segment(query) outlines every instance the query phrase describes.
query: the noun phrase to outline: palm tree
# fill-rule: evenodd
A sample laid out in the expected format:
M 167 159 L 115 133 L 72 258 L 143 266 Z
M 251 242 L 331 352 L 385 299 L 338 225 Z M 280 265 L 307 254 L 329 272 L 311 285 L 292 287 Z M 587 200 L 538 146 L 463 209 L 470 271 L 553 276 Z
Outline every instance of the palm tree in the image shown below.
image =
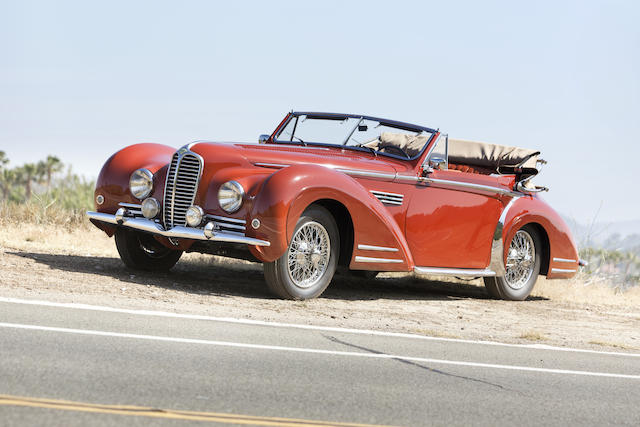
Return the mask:
M 36 164 L 31 163 L 27 163 L 22 166 L 19 170 L 20 179 L 21 183 L 25 186 L 25 199 L 28 200 L 31 198 L 32 188 L 32 183 L 34 178 L 37 174 L 38 169 Z
M 4 151 L 0 150 L 0 170 L 4 169 L 4 166 L 8 164 L 9 162 L 9 160 Z
M 44 173 L 46 177 L 47 190 L 49 190 L 51 186 L 52 177 L 54 174 L 63 170 L 64 166 L 60 159 L 55 156 L 48 155 L 46 160 L 43 163 Z
M 2 189 L 3 197 L 4 201 L 8 200 L 8 197 L 10 185 L 10 178 L 9 174 L 10 170 L 4 168 L 9 163 L 9 159 L 7 157 L 5 152 L 0 150 L 0 188 Z

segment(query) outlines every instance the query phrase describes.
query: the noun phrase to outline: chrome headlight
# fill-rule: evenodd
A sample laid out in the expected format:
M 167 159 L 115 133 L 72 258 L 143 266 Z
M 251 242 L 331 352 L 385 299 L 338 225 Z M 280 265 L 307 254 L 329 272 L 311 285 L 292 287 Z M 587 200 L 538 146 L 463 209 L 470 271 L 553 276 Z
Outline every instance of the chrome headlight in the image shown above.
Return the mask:
M 147 169 L 143 168 L 135 171 L 132 174 L 129 181 L 129 187 L 131 192 L 133 196 L 139 199 L 143 199 L 147 197 L 152 192 L 153 188 L 153 174 Z
M 148 198 L 143 201 L 141 206 L 141 210 L 144 217 L 148 219 L 152 219 L 156 217 L 160 211 L 160 203 L 156 199 L 152 198 Z
M 221 185 L 218 194 L 218 200 L 221 208 L 228 213 L 232 213 L 237 211 L 241 207 L 244 195 L 244 190 L 241 184 L 235 181 L 229 181 Z
M 192 227 L 198 227 L 202 222 L 204 215 L 203 209 L 198 206 L 190 206 L 186 212 L 185 218 L 188 225 Z

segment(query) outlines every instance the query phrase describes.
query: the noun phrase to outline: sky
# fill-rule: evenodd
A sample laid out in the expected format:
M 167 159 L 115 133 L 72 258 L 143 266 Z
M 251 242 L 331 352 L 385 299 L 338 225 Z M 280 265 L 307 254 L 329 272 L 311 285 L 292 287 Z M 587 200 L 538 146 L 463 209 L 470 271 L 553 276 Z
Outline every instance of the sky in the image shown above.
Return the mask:
M 452 137 L 539 149 L 548 163 L 534 182 L 551 188 L 543 197 L 559 212 L 579 222 L 640 220 L 640 197 L 635 185 L 640 166 L 640 1 L 539 1 L 535 2 L 453 1 L 322 1 L 217 2 L 213 1 L 0 1 L 0 146 L 15 166 L 56 155 L 88 178 L 95 178 L 105 160 L 120 148 L 139 142 L 156 142 L 178 147 L 194 140 L 257 142 L 258 134 L 270 133 L 289 110 L 348 112 L 378 116 L 438 128 Z

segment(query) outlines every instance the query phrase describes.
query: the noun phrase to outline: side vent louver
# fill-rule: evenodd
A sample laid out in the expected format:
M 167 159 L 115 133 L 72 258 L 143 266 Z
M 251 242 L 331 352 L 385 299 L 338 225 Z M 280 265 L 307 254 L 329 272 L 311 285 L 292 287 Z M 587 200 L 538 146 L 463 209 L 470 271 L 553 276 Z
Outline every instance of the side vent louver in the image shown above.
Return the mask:
M 403 202 L 403 194 L 398 194 L 379 191 L 372 191 L 370 192 L 384 204 L 400 206 Z

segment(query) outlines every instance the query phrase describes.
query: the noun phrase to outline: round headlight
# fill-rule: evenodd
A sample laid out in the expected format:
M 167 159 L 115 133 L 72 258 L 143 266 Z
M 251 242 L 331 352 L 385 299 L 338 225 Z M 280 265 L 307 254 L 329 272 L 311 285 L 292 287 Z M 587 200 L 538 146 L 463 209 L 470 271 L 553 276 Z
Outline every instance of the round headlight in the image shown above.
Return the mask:
M 243 201 L 244 191 L 242 185 L 235 181 L 228 181 L 221 186 L 218 193 L 218 199 L 221 208 L 228 213 L 236 212 L 241 206 Z
M 148 198 L 143 201 L 141 208 L 142 213 L 144 217 L 148 219 L 152 219 L 156 217 L 160 211 L 160 203 L 154 198 Z
M 200 225 L 202 221 L 204 214 L 203 209 L 198 206 L 190 206 L 187 210 L 185 215 L 187 224 L 192 227 L 196 227 Z
M 129 184 L 130 190 L 133 196 L 139 199 L 143 199 L 147 197 L 152 192 L 153 188 L 153 174 L 147 169 L 142 168 L 137 170 L 133 172 L 130 178 Z

